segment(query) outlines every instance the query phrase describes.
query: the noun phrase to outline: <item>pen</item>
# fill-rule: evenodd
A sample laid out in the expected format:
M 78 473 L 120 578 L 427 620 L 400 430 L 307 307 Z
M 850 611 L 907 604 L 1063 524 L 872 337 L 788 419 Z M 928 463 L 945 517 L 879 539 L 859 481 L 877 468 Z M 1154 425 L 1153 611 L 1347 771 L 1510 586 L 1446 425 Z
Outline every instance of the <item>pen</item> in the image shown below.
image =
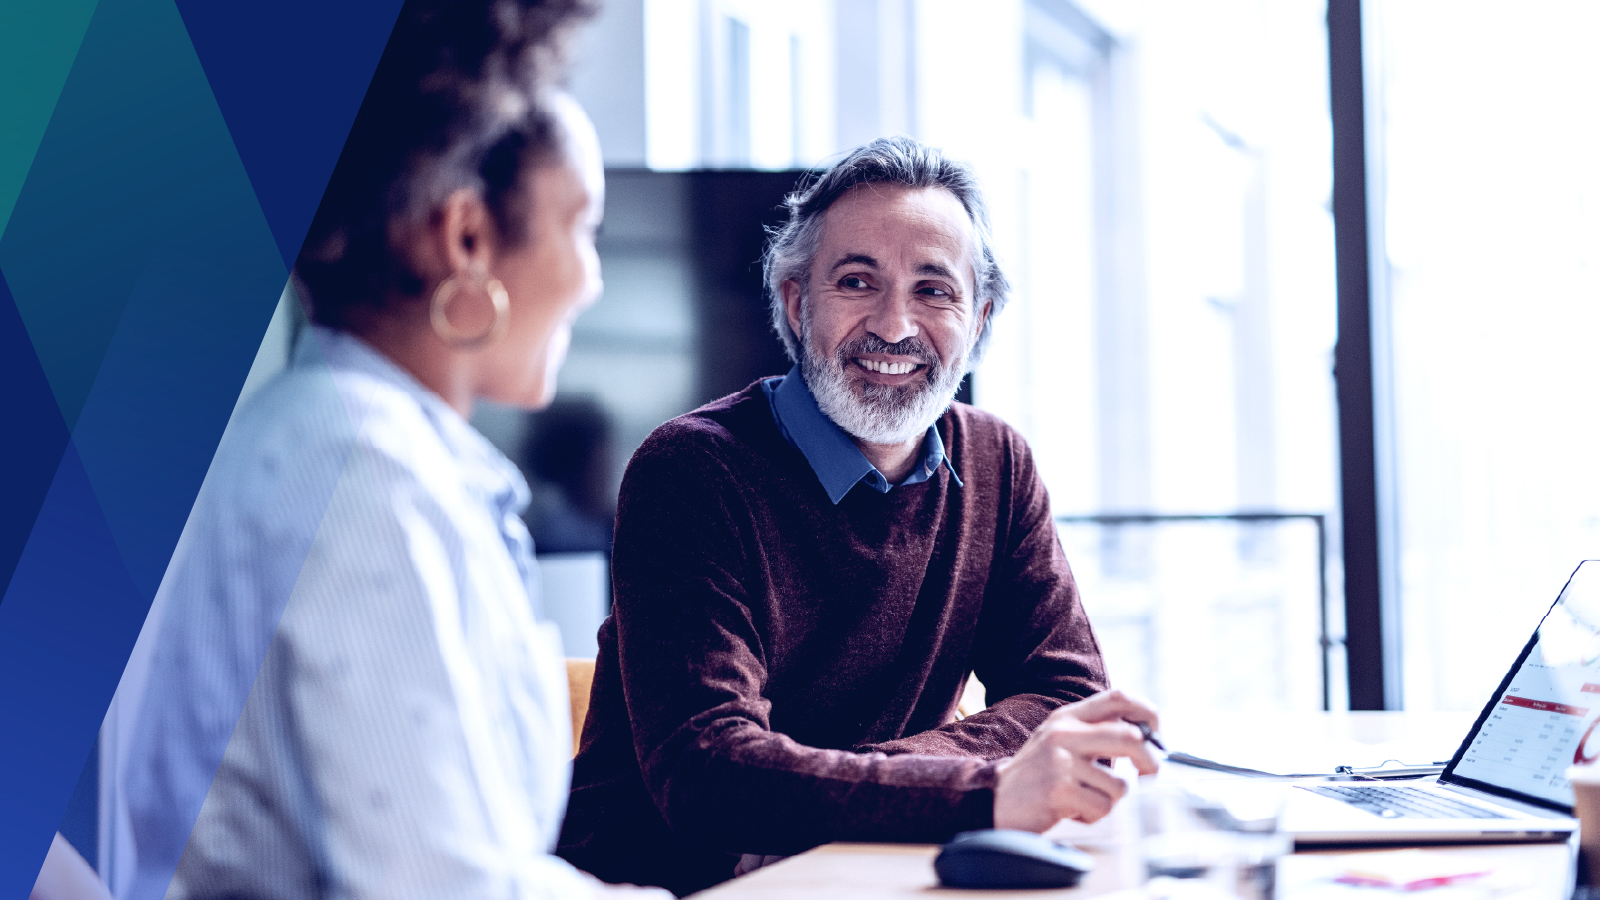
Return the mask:
M 1148 723 L 1125 720 L 1136 726 L 1141 734 L 1142 739 L 1150 743 L 1163 753 L 1168 752 L 1162 743 L 1154 734 Z

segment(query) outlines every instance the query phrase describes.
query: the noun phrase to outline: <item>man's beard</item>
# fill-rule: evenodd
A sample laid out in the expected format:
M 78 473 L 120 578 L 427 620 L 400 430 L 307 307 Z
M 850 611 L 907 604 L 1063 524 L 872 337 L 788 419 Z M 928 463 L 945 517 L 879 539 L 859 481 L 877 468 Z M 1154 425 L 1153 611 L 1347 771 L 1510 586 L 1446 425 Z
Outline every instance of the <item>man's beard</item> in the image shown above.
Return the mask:
M 823 413 L 854 438 L 874 444 L 900 444 L 920 436 L 949 408 L 964 374 L 965 352 L 950 366 L 942 365 L 936 352 L 917 335 L 891 345 L 870 333 L 843 345 L 832 359 L 822 354 L 812 343 L 809 316 L 802 315 L 800 372 Z M 909 356 L 926 366 L 923 376 L 899 387 L 852 380 L 848 373 L 856 357 L 876 353 Z

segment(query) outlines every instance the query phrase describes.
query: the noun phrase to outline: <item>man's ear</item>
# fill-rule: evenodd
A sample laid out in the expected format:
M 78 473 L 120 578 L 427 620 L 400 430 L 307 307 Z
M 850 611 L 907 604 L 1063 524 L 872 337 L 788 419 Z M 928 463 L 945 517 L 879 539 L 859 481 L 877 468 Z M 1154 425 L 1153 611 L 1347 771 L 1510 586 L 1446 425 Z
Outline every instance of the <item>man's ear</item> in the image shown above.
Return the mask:
M 799 283 L 791 279 L 781 282 L 780 287 L 787 320 L 792 331 L 797 338 L 802 332 L 801 321 L 803 292 Z
M 975 327 L 973 331 L 973 341 L 975 346 L 978 336 L 982 334 L 993 309 L 993 300 L 985 300 L 983 304 Z

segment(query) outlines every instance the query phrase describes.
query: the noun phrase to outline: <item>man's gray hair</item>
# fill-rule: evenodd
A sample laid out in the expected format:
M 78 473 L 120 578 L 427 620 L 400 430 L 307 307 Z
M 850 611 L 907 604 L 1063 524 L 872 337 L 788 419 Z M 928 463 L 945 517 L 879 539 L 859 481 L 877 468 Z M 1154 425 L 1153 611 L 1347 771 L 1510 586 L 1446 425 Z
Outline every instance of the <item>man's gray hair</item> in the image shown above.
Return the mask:
M 772 232 L 763 259 L 764 275 L 770 303 L 771 321 L 792 362 L 800 359 L 799 341 L 788 322 L 780 285 L 791 279 L 807 290 L 811 268 L 819 248 L 823 214 L 839 199 L 856 187 L 873 184 L 892 184 L 915 188 L 943 187 L 962 203 L 972 222 L 976 241 L 974 314 L 980 311 L 984 300 L 993 304 L 968 361 L 969 367 L 981 359 L 988 343 L 993 321 L 1009 300 L 1010 286 L 995 258 L 991 226 L 975 174 L 968 165 L 946 158 L 941 151 L 906 137 L 881 138 L 857 148 L 828 170 L 810 174 L 785 201 L 789 214 L 788 222 Z

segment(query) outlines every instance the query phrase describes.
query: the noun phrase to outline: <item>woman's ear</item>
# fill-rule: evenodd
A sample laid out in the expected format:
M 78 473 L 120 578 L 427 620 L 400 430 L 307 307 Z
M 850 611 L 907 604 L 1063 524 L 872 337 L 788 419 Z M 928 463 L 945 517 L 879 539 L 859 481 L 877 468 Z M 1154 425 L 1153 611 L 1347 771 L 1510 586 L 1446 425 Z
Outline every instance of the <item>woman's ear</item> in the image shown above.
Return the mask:
M 391 243 L 414 273 L 426 283 L 435 283 L 460 272 L 486 270 L 495 250 L 495 235 L 492 214 L 477 191 L 461 188 L 451 194 L 421 223 L 400 226 L 391 233 Z
M 449 274 L 465 271 L 485 271 L 493 255 L 495 239 L 493 218 L 487 206 L 477 191 L 461 189 L 452 193 L 439 208 L 440 226 L 437 236 L 443 261 Z

